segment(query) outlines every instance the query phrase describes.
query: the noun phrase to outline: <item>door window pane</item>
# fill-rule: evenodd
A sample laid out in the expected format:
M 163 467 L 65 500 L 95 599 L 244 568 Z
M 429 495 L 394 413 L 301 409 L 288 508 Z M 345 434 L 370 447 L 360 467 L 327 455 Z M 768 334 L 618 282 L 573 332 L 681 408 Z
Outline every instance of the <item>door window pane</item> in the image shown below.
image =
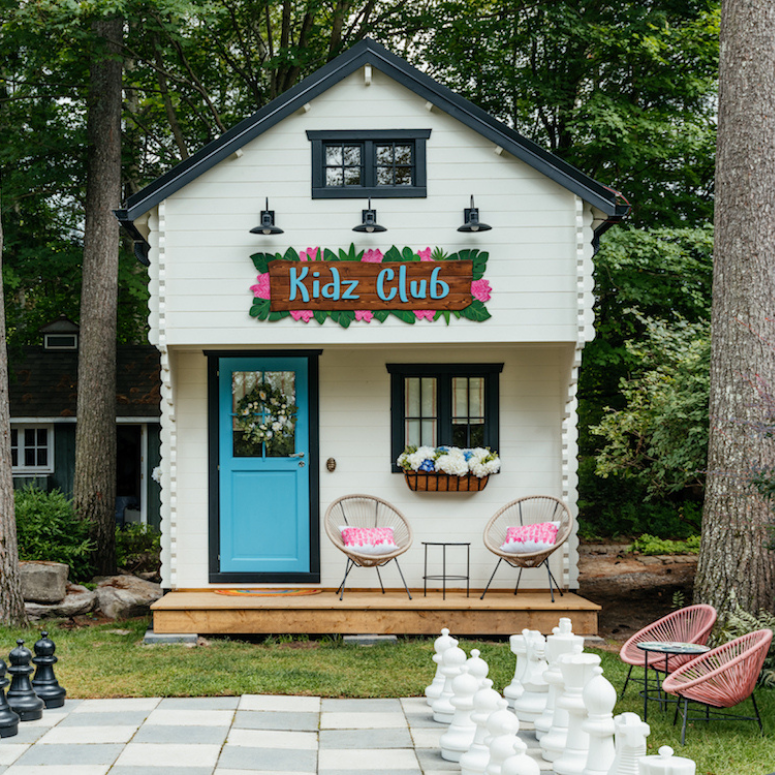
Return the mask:
M 287 457 L 295 452 L 296 398 L 295 371 L 259 371 L 255 372 L 236 372 L 232 373 L 233 453 L 235 457 Z

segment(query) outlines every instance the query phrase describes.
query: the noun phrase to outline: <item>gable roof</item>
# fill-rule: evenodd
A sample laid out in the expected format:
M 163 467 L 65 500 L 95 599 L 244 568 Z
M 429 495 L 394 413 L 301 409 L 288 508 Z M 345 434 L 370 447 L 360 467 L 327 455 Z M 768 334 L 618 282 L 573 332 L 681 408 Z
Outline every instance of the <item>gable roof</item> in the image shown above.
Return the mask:
M 371 65 L 453 117 L 608 215 L 611 220 L 621 220 L 630 206 L 620 203 L 617 192 L 593 179 L 494 118 L 471 102 L 450 90 L 371 39 L 366 38 L 235 126 L 128 199 L 124 210 L 115 211 L 117 217 L 135 240 L 145 242 L 133 223 L 134 219 L 143 214 L 236 151 L 363 66 Z M 147 247 L 138 258 L 147 264 Z

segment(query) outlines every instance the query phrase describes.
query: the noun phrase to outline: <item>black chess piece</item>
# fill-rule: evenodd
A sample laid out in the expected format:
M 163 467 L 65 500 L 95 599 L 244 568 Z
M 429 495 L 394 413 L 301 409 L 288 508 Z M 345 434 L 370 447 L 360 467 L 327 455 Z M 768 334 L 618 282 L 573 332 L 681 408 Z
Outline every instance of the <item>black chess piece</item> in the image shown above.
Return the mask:
M 11 684 L 7 692 L 7 701 L 12 710 L 18 714 L 21 721 L 28 721 L 42 719 L 44 703 L 36 694 L 30 681 L 30 675 L 33 671 L 31 664 L 32 652 L 23 646 L 25 640 L 19 639 L 17 643 L 17 647 L 10 652 L 9 657 L 11 665 L 8 670 L 11 676 Z
M 34 645 L 35 657 L 31 660 L 37 667 L 35 674 L 31 682 L 34 690 L 38 697 L 43 700 L 46 709 L 58 708 L 64 705 L 67 690 L 60 686 L 56 678 L 53 665 L 59 660 L 54 654 L 56 645 L 48 636 L 48 632 L 42 631 L 40 639 Z
M 6 663 L 0 658 L 0 738 L 12 737 L 18 734 L 19 716 L 9 706 L 6 699 L 4 689 L 9 685 L 10 681 L 5 677 L 7 669 Z

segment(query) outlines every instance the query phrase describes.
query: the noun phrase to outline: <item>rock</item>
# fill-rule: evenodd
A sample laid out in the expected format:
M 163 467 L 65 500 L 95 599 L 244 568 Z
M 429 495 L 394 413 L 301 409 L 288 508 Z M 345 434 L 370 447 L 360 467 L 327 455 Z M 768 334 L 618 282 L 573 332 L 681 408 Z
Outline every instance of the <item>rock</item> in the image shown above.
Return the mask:
M 151 604 L 162 596 L 160 585 L 137 578 L 133 576 L 120 575 L 100 579 L 96 592 L 98 607 L 105 616 L 112 619 L 140 616 L 149 613 Z
M 25 603 L 27 614 L 30 619 L 35 620 L 42 618 L 69 618 L 88 613 L 94 609 L 96 600 L 96 593 L 80 585 L 67 584 L 66 594 L 62 600 L 56 603 L 48 605 L 31 602 Z
M 21 582 L 24 601 L 49 604 L 62 601 L 66 594 L 66 587 L 69 570 L 69 566 L 63 563 L 40 561 L 20 562 Z

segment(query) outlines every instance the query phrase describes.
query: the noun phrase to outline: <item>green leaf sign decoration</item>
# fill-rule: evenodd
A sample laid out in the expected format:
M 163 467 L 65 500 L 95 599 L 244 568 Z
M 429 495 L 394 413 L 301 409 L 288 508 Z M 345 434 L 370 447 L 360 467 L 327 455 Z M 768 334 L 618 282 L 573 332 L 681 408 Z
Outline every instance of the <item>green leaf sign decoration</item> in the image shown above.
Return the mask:
M 481 322 L 491 317 L 485 305 L 491 296 L 490 284 L 484 277 L 489 253 L 472 249 L 448 255 L 440 248 L 417 250 L 392 246 L 384 254 L 378 249 L 356 251 L 352 243 L 348 250 L 309 248 L 298 252 L 289 247 L 284 254 L 256 253 L 251 258 L 258 273 L 255 284 L 250 288 L 254 296 L 249 315 L 263 321 L 276 321 L 286 318 L 323 324 L 328 318 L 346 329 L 353 322 L 385 322 L 391 315 L 409 324 L 422 320 L 434 321 L 442 319 L 449 324 L 452 317 Z M 301 262 L 298 270 L 286 262 Z M 433 262 L 413 267 L 413 262 Z M 338 268 L 334 262 L 348 262 Z

